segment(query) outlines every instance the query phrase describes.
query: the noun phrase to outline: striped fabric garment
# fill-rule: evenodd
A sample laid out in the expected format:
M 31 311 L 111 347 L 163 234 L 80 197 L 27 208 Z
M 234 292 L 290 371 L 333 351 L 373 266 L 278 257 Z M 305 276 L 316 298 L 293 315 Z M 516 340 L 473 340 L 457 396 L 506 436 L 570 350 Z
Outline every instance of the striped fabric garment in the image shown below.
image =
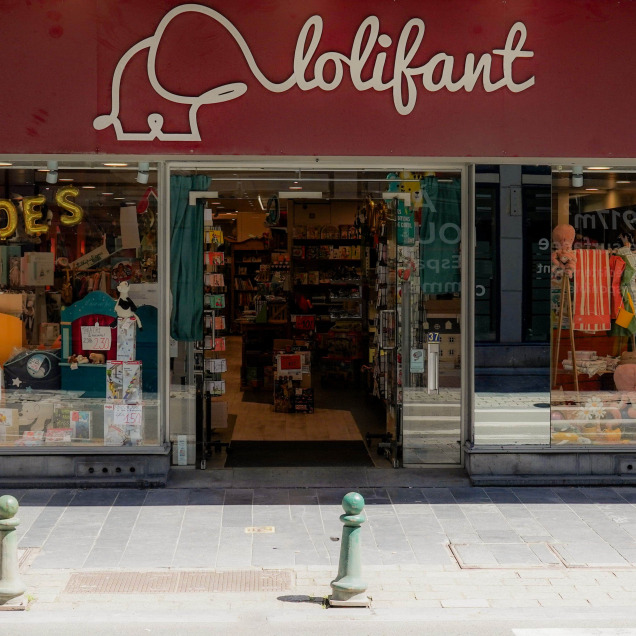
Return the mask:
M 589 250 L 576 250 L 577 260 L 574 281 L 574 314 L 573 329 L 592 332 L 609 330 L 611 326 L 610 311 L 610 285 L 609 250 Z

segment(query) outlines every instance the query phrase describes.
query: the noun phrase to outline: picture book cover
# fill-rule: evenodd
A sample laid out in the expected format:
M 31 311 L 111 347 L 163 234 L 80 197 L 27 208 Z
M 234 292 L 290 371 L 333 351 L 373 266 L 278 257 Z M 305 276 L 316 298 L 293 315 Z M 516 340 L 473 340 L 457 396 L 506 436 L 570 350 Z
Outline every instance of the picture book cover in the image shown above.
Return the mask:
M 17 412 L 17 409 L 4 408 L 0 408 L 0 427 L 9 428 L 13 426 L 14 422 L 14 416 Z
M 72 432 L 72 428 L 50 428 L 46 430 L 45 439 L 45 444 L 50 445 L 67 445 L 71 443 Z
M 227 371 L 227 360 L 223 358 L 217 359 L 205 359 L 205 371 L 209 373 L 222 373 Z
M 87 410 L 79 410 L 68 407 L 61 404 L 56 404 L 53 413 L 51 425 L 47 430 L 70 430 L 72 439 L 83 440 L 91 440 L 91 412 Z
M 124 281 L 129 281 L 129 283 L 140 283 L 142 280 L 142 270 L 140 261 L 134 258 L 116 257 L 111 257 L 111 288 L 116 289 L 119 284 Z
M 23 432 L 22 437 L 15 442 L 15 446 L 40 446 L 44 444 L 44 431 L 40 430 L 41 431 L 27 431 Z
M 117 361 L 133 361 L 136 357 L 136 321 L 131 318 L 125 318 L 119 317 L 117 320 Z
M 110 360 L 106 362 L 106 399 L 110 401 L 115 400 L 121 400 L 123 397 L 123 362 Z
M 142 431 L 143 416 L 142 405 L 122 404 L 104 404 L 104 445 L 111 446 L 135 446 L 139 445 L 143 442 Z
M 70 414 L 70 421 L 72 433 L 72 438 L 76 440 L 91 440 L 91 412 L 84 410 L 73 410 Z
M 30 286 L 50 286 L 54 284 L 54 254 L 51 252 L 28 252 L 24 254 L 26 259 L 25 276 L 24 284 Z
M 125 362 L 123 366 L 122 381 L 123 399 L 127 404 L 139 404 L 142 400 L 142 365 L 141 361 L 136 361 L 132 362 Z
M 207 379 L 206 383 L 206 392 L 213 396 L 221 396 L 225 394 L 225 381 L 221 380 L 222 381 L 208 380 Z

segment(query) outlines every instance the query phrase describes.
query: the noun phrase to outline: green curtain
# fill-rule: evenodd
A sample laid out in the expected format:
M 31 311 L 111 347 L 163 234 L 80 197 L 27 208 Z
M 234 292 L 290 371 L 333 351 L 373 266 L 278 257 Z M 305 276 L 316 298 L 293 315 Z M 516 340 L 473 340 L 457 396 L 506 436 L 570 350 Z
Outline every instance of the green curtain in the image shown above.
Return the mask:
M 211 181 L 209 177 L 200 175 L 192 176 L 173 175 L 170 180 L 170 214 L 171 244 L 170 257 L 172 306 L 171 325 L 171 338 L 182 341 L 203 340 L 203 215 L 204 203 L 200 200 L 196 206 L 190 206 L 188 200 L 190 191 L 206 191 Z
M 461 202 L 461 190 L 459 178 L 440 182 L 436 177 L 428 176 L 420 181 L 423 200 L 420 239 L 420 277 L 422 292 L 426 294 L 439 294 L 460 292 Z

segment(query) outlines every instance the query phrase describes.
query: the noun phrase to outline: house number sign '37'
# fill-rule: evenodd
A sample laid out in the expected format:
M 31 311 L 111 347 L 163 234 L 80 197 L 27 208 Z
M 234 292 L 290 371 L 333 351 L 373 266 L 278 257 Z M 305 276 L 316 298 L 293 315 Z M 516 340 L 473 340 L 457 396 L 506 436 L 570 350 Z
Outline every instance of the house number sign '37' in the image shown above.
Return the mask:
M 197 96 L 179 95 L 166 90 L 157 79 L 156 61 L 159 44 L 168 25 L 179 15 L 190 13 L 202 14 L 220 24 L 236 41 L 255 79 L 270 92 L 283 93 L 296 86 L 303 91 L 318 89 L 331 92 L 343 82 L 346 67 L 353 86 L 359 91 L 391 91 L 397 114 L 407 115 L 413 111 L 418 95 L 417 83 L 430 92 L 442 90 L 471 92 L 480 79 L 485 92 L 491 92 L 505 88 L 515 94 L 534 86 L 535 79 L 533 75 L 518 83 L 513 80 L 513 66 L 516 59 L 533 57 L 534 53 L 523 49 L 528 32 L 522 22 L 515 22 L 509 30 L 503 47 L 477 57 L 474 53 L 467 53 L 463 62 L 463 74 L 453 80 L 456 60 L 453 56 L 443 52 L 436 53 L 422 66 L 410 66 L 421 45 L 425 31 L 425 22 L 419 18 L 412 18 L 404 26 L 395 45 L 390 36 L 381 32 L 379 17 L 366 17 L 357 29 L 349 55 L 333 51 L 323 53 L 314 60 L 322 36 L 323 20 L 318 14 L 310 17 L 300 30 L 296 44 L 291 75 L 281 83 L 272 82 L 261 71 L 246 41 L 235 26 L 219 12 L 199 4 L 183 4 L 169 11 L 160 22 L 153 35 L 138 42 L 121 57 L 113 73 L 110 113 L 97 116 L 92 124 L 98 131 L 113 126 L 118 140 L 147 141 L 201 141 L 196 117 L 200 106 L 230 101 L 244 95 L 249 87 L 244 82 L 234 82 L 212 88 Z M 163 133 L 163 115 L 154 112 L 148 116 L 149 131 L 145 132 L 124 132 L 119 116 L 119 104 L 122 75 L 132 57 L 148 48 L 147 72 L 151 85 L 158 95 L 173 103 L 190 105 L 189 114 L 190 131 L 185 133 Z M 501 56 L 501 77 L 492 78 L 492 55 Z M 394 46 L 393 69 L 387 68 L 387 49 Z M 363 76 L 364 67 L 373 68 Z

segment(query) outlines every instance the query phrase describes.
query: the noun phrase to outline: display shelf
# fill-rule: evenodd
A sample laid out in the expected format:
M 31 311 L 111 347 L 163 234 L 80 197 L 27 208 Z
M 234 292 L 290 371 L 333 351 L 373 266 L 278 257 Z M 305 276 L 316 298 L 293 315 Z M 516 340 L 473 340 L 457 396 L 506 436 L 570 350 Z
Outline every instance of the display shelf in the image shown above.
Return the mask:
M 293 259 L 294 263 L 302 264 L 305 266 L 312 266 L 319 265 L 332 264 L 341 265 L 349 263 L 361 263 L 361 258 L 339 259 L 331 259 L 327 258 L 321 259 L 310 259 L 294 257 Z
M 354 246 L 360 244 L 360 238 L 325 239 L 310 239 L 294 238 L 292 243 L 299 245 L 322 245 L 329 244 L 345 246 Z
M 264 241 L 259 239 L 249 239 L 242 242 L 235 242 L 231 244 L 231 286 L 229 319 L 234 323 L 240 316 L 244 310 L 250 307 L 259 285 L 258 277 L 261 267 L 269 263 L 269 253 L 266 249 Z
M 348 286 L 359 286 L 362 282 L 361 278 L 356 280 L 352 280 L 344 281 L 339 280 L 326 282 L 312 283 L 296 283 L 294 287 L 328 287 L 339 286 L 343 287 Z

